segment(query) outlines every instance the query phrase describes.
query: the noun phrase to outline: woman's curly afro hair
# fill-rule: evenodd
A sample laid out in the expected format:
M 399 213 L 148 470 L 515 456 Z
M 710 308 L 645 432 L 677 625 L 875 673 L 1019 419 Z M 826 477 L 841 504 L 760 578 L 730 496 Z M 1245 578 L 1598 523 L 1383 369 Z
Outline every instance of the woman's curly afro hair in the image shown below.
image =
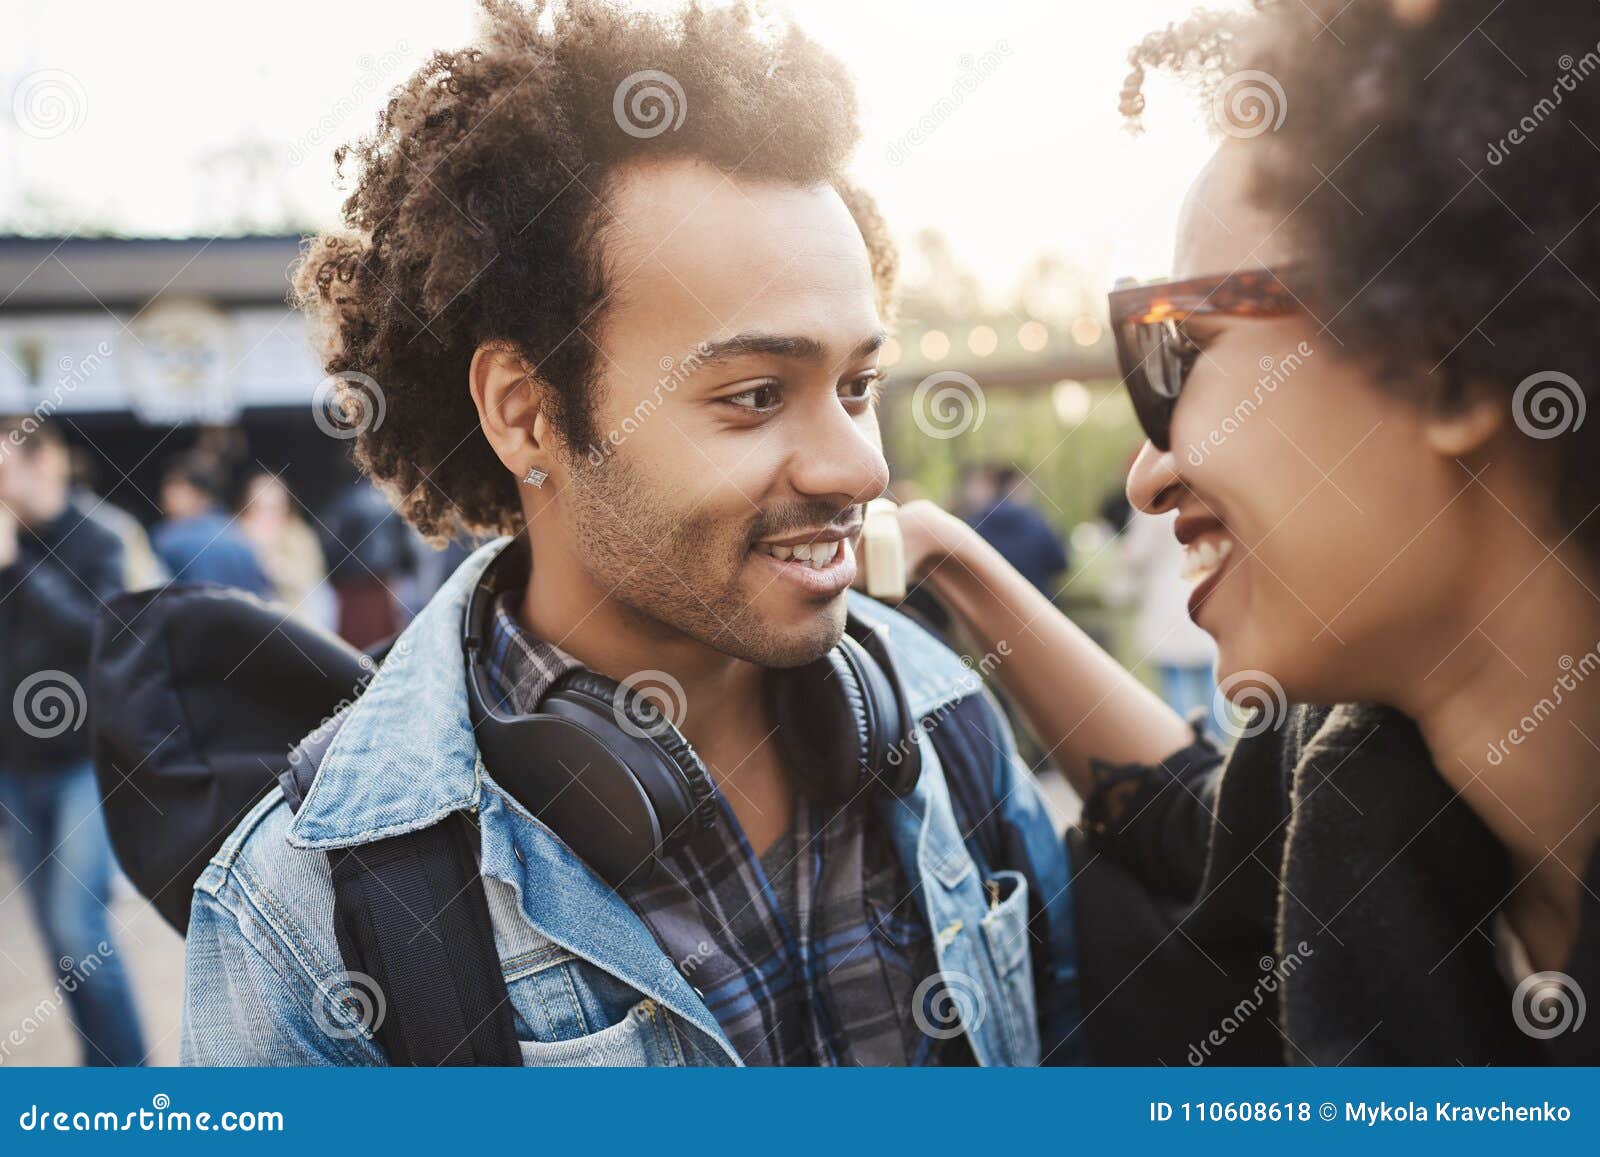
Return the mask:
M 1137 127 L 1147 70 L 1171 71 L 1193 83 L 1215 115 L 1268 115 L 1276 125 L 1233 123 L 1262 144 L 1254 163 L 1254 197 L 1281 218 L 1298 260 L 1308 268 L 1318 318 L 1341 343 L 1341 354 L 1363 359 L 1379 378 L 1429 404 L 1449 406 L 1474 386 L 1501 390 L 1557 493 L 1561 528 L 1600 548 L 1600 519 L 1588 518 L 1600 500 L 1600 422 L 1582 423 L 1600 372 L 1600 149 L 1600 4 L 1587 0 L 1508 4 L 1485 0 L 1256 0 L 1252 11 L 1199 13 L 1150 36 L 1132 50 L 1121 110 Z M 1239 80 L 1255 81 L 1255 111 L 1227 103 Z M 1531 376 L 1560 374 L 1577 384 L 1517 391 Z
M 515 531 L 522 521 L 516 485 L 483 436 L 467 384 L 469 362 L 481 342 L 509 342 L 553 389 L 553 420 L 570 446 L 588 443 L 595 350 L 583 331 L 598 325 L 607 290 L 599 229 L 609 177 L 619 166 L 649 158 L 693 157 L 749 179 L 836 187 L 862 229 L 884 305 L 893 289 L 895 253 L 871 201 L 841 175 L 858 137 L 855 99 L 842 65 L 790 25 L 767 26 L 745 6 L 704 11 L 694 5 L 668 17 L 631 12 L 602 0 L 520 6 L 486 0 L 480 42 L 457 52 L 438 52 L 394 93 L 372 134 L 334 154 L 342 173 L 353 168 L 353 190 L 342 207 L 346 229 L 310 239 L 294 275 L 294 300 L 308 315 L 329 380 L 369 416 L 376 400 L 351 396 L 350 390 L 381 390 L 382 421 L 358 424 L 356 463 L 384 487 L 417 529 L 435 539 L 466 533 Z

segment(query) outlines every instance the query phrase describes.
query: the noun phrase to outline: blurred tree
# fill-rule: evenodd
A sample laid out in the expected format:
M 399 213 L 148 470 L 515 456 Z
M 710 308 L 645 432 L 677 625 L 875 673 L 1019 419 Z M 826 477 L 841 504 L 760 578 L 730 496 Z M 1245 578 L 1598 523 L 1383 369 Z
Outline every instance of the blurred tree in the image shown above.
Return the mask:
M 946 235 L 938 229 L 928 228 L 915 233 L 903 251 L 900 296 L 900 316 L 902 325 L 917 330 L 942 327 L 958 321 L 970 323 L 983 315 L 979 278 L 958 260 Z
M 1054 325 L 1065 327 L 1086 314 L 1101 319 L 1105 312 L 1105 296 L 1096 290 L 1091 279 L 1081 267 L 1063 254 L 1043 251 L 1031 259 L 1018 280 L 1016 295 L 1016 312 Z

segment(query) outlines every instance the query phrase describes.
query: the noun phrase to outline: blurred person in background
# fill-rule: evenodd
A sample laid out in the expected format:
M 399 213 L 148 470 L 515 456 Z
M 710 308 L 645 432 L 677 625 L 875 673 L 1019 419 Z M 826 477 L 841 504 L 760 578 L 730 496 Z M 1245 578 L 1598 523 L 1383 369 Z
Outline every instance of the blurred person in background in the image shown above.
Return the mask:
M 152 542 L 157 555 L 172 574 L 173 581 L 185 583 L 214 583 L 237 588 L 264 598 L 271 597 L 272 587 L 251 546 L 222 507 L 225 487 L 221 470 L 215 461 L 202 453 L 190 453 L 168 462 L 159 491 L 164 518 L 152 531 Z
M 1122 586 L 1135 611 L 1137 664 L 1154 663 L 1164 699 L 1179 714 L 1190 719 L 1198 711 L 1213 713 L 1215 643 L 1187 614 L 1187 601 L 1192 585 L 1186 577 L 1185 550 L 1173 535 L 1176 512 L 1155 516 L 1133 513 L 1119 541 Z M 1219 720 L 1213 720 L 1217 735 L 1224 734 Z
M 960 468 L 951 510 L 969 523 L 994 504 L 997 494 L 995 468 L 989 464 L 981 462 L 965 462 Z
M 28 421 L 0 421 L 0 705 L 0 806 L 5 812 L 12 854 L 60 988 L 65 992 L 86 1065 L 139 1065 L 145 1050 L 132 993 L 107 921 L 115 863 L 99 808 L 99 793 L 90 759 L 85 691 L 93 627 L 102 604 L 123 588 L 124 553 L 118 536 L 85 514 L 70 498 L 67 449 L 57 430 Z
M 100 496 L 94 487 L 97 471 L 93 452 L 82 446 L 71 446 L 69 450 L 73 502 L 93 519 L 117 535 L 124 548 L 124 581 L 126 589 L 138 590 L 164 583 L 170 576 L 152 548 L 148 534 L 137 518 L 119 506 Z
M 979 506 L 966 520 L 1036 587 L 1048 597 L 1053 597 L 1053 580 L 1070 567 L 1070 561 L 1063 538 L 1030 501 L 1031 484 L 1019 469 L 1012 466 L 993 467 L 991 497 L 986 505 Z M 979 487 L 973 486 L 972 495 L 980 494 Z
M 251 475 L 245 485 L 238 521 L 239 531 L 252 548 L 277 597 L 298 620 L 332 630 L 336 621 L 336 601 L 328 582 L 323 552 L 317 534 L 300 515 L 291 492 L 279 476 L 264 470 Z
M 368 648 L 397 634 L 406 617 L 406 602 L 418 563 L 417 539 L 404 520 L 399 517 L 384 494 L 363 477 L 352 483 L 327 511 L 322 523 L 329 538 L 325 550 L 330 561 L 329 576 L 337 596 L 338 608 L 337 628 L 340 636 L 357 648 Z

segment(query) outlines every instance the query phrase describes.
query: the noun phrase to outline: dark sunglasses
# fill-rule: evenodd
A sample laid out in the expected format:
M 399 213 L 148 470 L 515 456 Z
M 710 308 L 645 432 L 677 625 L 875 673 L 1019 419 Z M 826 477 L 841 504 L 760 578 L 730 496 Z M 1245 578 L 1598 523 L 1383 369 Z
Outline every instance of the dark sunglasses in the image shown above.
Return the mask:
M 1183 331 L 1183 322 L 1194 316 L 1276 317 L 1291 314 L 1304 308 L 1274 270 L 1263 268 L 1223 275 L 1129 286 L 1122 282 L 1109 294 L 1109 311 L 1122 377 L 1141 427 L 1159 450 L 1170 450 L 1170 425 L 1179 395 L 1201 350 Z

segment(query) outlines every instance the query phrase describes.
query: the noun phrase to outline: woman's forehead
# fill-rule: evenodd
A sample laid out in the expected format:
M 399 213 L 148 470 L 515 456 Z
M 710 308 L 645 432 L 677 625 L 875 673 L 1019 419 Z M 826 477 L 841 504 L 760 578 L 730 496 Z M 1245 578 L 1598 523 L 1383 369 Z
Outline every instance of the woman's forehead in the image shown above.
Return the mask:
M 1229 141 L 1220 147 L 1190 187 L 1179 218 L 1174 257 L 1173 277 L 1182 278 L 1228 273 L 1241 269 L 1283 265 L 1293 260 L 1289 242 L 1291 220 L 1258 207 L 1252 197 L 1253 167 L 1260 150 L 1246 141 Z

